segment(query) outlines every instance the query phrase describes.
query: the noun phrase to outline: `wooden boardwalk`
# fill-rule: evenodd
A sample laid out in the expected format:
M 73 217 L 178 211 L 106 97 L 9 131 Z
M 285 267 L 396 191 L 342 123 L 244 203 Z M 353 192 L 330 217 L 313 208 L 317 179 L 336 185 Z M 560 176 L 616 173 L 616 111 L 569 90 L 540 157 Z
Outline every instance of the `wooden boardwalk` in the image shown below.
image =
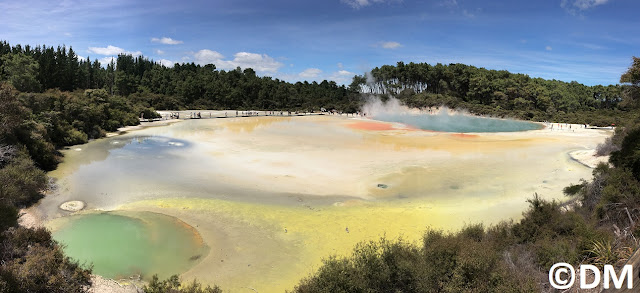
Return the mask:
M 215 119 L 234 118 L 257 117 L 286 117 L 309 116 L 314 116 L 329 115 L 326 113 L 309 113 L 311 112 L 303 113 L 291 113 L 283 112 L 283 114 L 278 114 L 281 112 L 270 114 L 266 112 L 261 111 L 256 114 L 249 115 L 241 113 L 235 116 L 235 111 L 231 112 L 227 115 L 222 114 L 218 110 L 213 116 L 211 112 L 200 112 L 200 117 L 194 117 L 189 114 L 193 113 L 194 114 L 199 112 L 194 112 L 174 111 L 180 114 L 178 120 L 201 119 Z M 159 120 L 165 120 L 169 118 L 169 114 L 164 113 L 167 111 L 161 111 L 162 118 L 150 119 L 141 119 L 141 121 L 148 122 Z
M 633 267 L 632 282 L 633 286 L 632 290 L 627 288 L 627 281 L 624 282 L 621 289 L 615 289 L 615 288 L 612 282 L 610 282 L 609 289 L 604 289 L 600 292 L 607 293 L 612 293 L 614 292 L 619 293 L 623 293 L 640 292 L 640 249 L 637 249 L 634 253 L 624 265 L 632 265 Z M 619 270 L 615 272 L 619 274 Z

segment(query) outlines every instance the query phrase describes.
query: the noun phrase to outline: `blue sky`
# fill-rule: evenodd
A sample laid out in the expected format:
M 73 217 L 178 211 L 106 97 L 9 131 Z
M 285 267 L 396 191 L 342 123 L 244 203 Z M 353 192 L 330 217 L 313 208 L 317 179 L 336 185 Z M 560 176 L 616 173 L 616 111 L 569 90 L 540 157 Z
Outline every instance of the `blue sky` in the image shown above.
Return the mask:
M 640 21 L 637 13 L 640 9 L 640 0 L 540 0 L 536 1 L 502 0 L 477 1 L 469 0 L 329 0 L 317 1 L 295 0 L 257 1 L 242 0 L 230 1 L 112 1 L 101 3 L 94 1 L 36 1 L 32 0 L 12 1 L 1 0 L 0 5 L 0 38 L 13 44 L 52 45 L 64 44 L 72 47 L 79 55 L 105 61 L 119 53 L 141 54 L 168 65 L 178 62 L 214 63 L 220 69 L 253 67 L 260 74 L 291 81 L 328 79 L 349 84 L 354 74 L 360 74 L 374 67 L 398 62 L 463 63 L 491 69 L 504 69 L 543 78 L 576 81 L 589 85 L 618 83 L 619 77 L 630 65 L 632 56 L 640 56 Z

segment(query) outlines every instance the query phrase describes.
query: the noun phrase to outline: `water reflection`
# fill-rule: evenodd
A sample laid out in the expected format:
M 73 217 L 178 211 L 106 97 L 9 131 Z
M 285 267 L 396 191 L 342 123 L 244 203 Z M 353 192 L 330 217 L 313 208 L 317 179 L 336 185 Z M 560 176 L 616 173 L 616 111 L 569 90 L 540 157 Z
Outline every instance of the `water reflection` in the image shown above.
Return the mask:
M 121 203 L 138 198 L 147 197 L 164 182 L 168 185 L 175 184 L 185 184 L 181 180 L 182 171 L 185 167 L 183 163 L 193 145 L 191 142 L 182 139 L 160 136 L 126 134 L 121 136 L 93 141 L 66 151 L 64 160 L 57 170 L 48 174 L 55 179 L 58 187 L 53 194 L 42 200 L 39 206 L 45 217 L 49 218 L 68 214 L 56 208 L 62 203 L 69 200 L 83 200 L 88 204 L 87 209 L 114 207 Z
M 134 158 L 143 161 L 150 159 L 166 158 L 168 156 L 175 156 L 176 152 L 184 152 L 193 146 L 191 142 L 185 140 L 162 136 L 132 136 L 134 137 L 115 140 L 110 143 L 115 144 L 123 144 L 122 147 L 115 149 L 110 149 L 109 152 L 116 156 Z

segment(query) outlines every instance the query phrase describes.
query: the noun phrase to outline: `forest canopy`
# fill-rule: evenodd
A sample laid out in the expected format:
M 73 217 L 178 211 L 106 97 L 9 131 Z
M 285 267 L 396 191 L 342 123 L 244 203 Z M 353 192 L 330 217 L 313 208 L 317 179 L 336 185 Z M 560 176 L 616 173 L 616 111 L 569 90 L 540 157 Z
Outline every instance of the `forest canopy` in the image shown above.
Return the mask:
M 218 70 L 214 64 L 177 63 L 171 68 L 144 57 L 122 54 L 108 64 L 102 64 L 97 60 L 91 61 L 90 56 L 81 59 L 72 48 L 22 45 L 12 46 L 4 40 L 0 45 L 0 78 L 7 81 L 22 92 L 39 92 L 55 89 L 66 91 L 93 89 L 104 89 L 108 94 L 124 97 L 129 101 L 144 107 L 162 110 L 196 109 L 281 110 L 305 110 L 334 109 L 344 112 L 356 112 L 365 101 L 366 95 L 393 96 L 410 106 L 419 108 L 445 105 L 454 108 L 464 108 L 475 114 L 543 121 L 558 121 L 606 126 L 618 123 L 633 105 L 626 99 L 621 85 L 605 85 L 587 86 L 574 81 L 545 80 L 503 70 L 491 70 L 463 64 L 398 63 L 374 68 L 366 74 L 354 76 L 351 85 L 340 85 L 333 81 L 291 83 L 267 76 L 258 76 L 253 69 Z

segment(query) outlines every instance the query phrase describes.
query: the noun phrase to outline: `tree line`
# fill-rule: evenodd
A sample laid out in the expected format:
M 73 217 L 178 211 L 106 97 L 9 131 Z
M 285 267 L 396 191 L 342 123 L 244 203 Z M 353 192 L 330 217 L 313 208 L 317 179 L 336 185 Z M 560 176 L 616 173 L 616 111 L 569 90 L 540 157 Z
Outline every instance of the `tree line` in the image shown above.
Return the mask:
M 370 73 L 356 76 L 349 87 L 362 93 L 396 97 L 409 106 L 418 108 L 444 105 L 454 108 L 465 108 L 476 114 L 544 121 L 549 120 L 576 123 L 584 123 L 603 126 L 618 122 L 614 117 L 626 114 L 630 108 L 623 98 L 621 85 L 595 86 L 587 86 L 574 81 L 570 82 L 532 78 L 525 74 L 511 73 L 505 70 L 491 70 L 463 64 L 433 65 L 426 63 L 410 63 L 398 62 L 395 66 L 389 65 L 374 68 Z
M 56 48 L 44 46 L 31 47 L 18 45 L 12 46 L 4 40 L 0 45 L 0 76 L 21 92 L 40 92 L 52 89 L 67 91 L 90 89 L 103 89 L 112 95 L 119 95 L 158 109 L 233 109 L 248 110 L 252 109 L 271 110 L 318 110 L 322 107 L 330 109 L 334 108 L 353 112 L 357 111 L 361 101 L 359 94 L 333 81 L 289 83 L 279 79 L 266 76 L 260 78 L 253 69 L 218 70 L 213 64 L 201 66 L 194 63 L 175 64 L 171 69 L 145 57 L 122 54 L 104 67 L 97 59 L 91 62 L 90 57 L 80 58 L 71 47 L 60 46 Z
M 630 114 L 630 106 L 623 97 L 621 85 L 587 86 L 574 81 L 546 80 L 504 70 L 491 70 L 463 64 L 398 63 L 374 68 L 370 73 L 355 76 L 349 86 L 339 85 L 332 81 L 291 83 L 267 76 L 258 76 L 253 69 L 218 70 L 214 64 L 200 65 L 193 63 L 176 64 L 171 68 L 144 57 L 121 54 L 105 66 L 97 60 L 91 61 L 90 57 L 80 58 L 72 48 L 39 46 L 34 47 L 17 45 L 12 46 L 4 40 L 0 45 L 0 78 L 8 81 L 21 92 L 41 92 L 53 89 L 68 91 L 91 89 L 104 89 L 108 94 L 121 96 L 134 103 L 149 108 L 164 110 L 195 109 L 284 110 L 282 111 L 332 109 L 344 112 L 357 112 L 365 101 L 362 95 L 394 96 L 409 106 L 419 108 L 445 105 L 452 108 L 464 108 L 474 114 L 542 121 L 557 121 L 605 126 L 618 123 Z

